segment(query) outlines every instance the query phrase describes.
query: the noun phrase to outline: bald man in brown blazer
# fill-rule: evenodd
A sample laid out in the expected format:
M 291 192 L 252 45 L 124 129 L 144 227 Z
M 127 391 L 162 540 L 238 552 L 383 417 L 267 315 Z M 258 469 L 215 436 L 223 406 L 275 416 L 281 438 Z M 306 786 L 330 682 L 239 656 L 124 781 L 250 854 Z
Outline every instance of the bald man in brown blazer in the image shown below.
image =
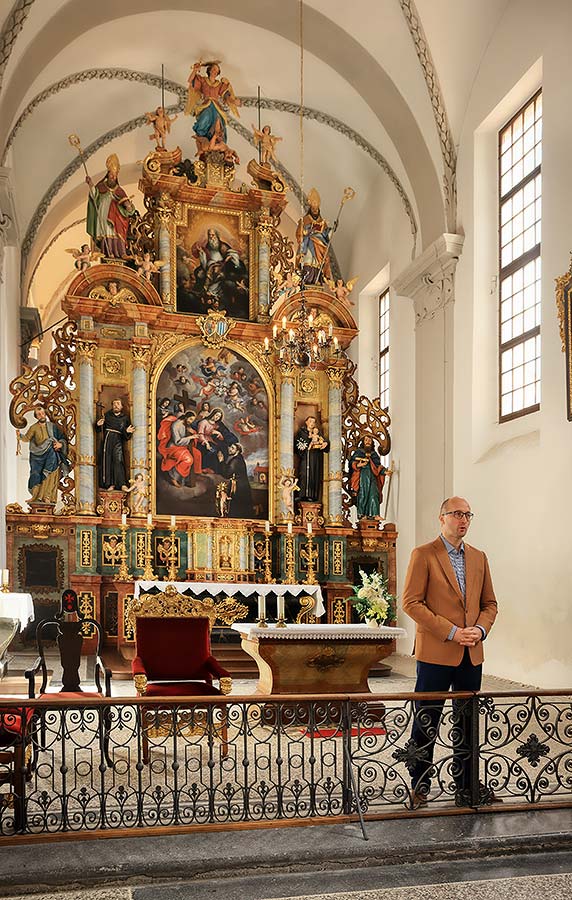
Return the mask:
M 468 501 L 460 497 L 451 497 L 443 502 L 440 512 L 441 533 L 437 539 L 413 550 L 406 577 L 403 593 L 403 609 L 416 623 L 415 654 L 417 661 L 416 692 L 477 691 L 481 688 L 483 653 L 482 644 L 497 616 L 497 606 L 487 559 L 485 553 L 463 542 L 473 516 Z M 444 701 L 417 701 L 412 739 L 419 751 L 419 756 L 410 769 L 412 784 L 412 807 L 426 806 L 431 783 L 433 752 Z M 448 772 L 454 779 L 457 787 L 456 802 L 463 806 L 469 802 L 471 785 L 468 704 L 462 701 L 454 705 L 457 723 L 453 762 L 447 771 L 441 770 L 441 781 Z M 488 803 L 494 799 L 489 791 Z

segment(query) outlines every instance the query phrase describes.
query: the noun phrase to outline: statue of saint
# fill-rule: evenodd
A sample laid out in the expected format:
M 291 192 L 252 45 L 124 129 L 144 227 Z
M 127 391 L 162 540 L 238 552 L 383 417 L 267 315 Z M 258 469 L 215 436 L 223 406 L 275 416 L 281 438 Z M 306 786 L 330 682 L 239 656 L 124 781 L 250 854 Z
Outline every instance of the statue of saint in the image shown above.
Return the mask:
M 30 474 L 28 484 L 32 502 L 56 503 L 60 479 L 68 474 L 71 467 L 67 455 L 67 440 L 62 430 L 48 418 L 45 408 L 39 404 L 34 407 L 34 415 L 37 421 L 23 434 L 17 431 L 17 439 L 30 443 Z
M 309 206 L 305 215 L 298 223 L 296 235 L 298 246 L 298 256 L 297 269 L 302 271 L 302 280 L 304 284 L 312 284 L 323 283 L 331 278 L 331 270 L 329 258 L 330 226 L 320 213 L 320 196 L 316 189 L 312 188 L 308 195 Z
M 111 154 L 106 161 L 106 175 L 95 186 L 90 176 L 85 177 L 89 188 L 86 229 L 98 248 L 106 257 L 122 259 L 127 258 L 126 241 L 129 219 L 136 211 L 130 199 L 118 182 L 120 163 L 116 154 Z
M 315 416 L 308 416 L 303 424 L 295 435 L 294 448 L 296 454 L 299 458 L 298 480 L 300 493 L 299 500 L 319 502 L 323 484 L 324 453 L 329 451 L 330 445 L 320 432 Z
M 375 443 L 371 435 L 365 435 L 350 458 L 350 492 L 357 509 L 358 518 L 374 518 L 380 516 L 380 506 L 383 496 L 383 488 L 386 475 L 391 475 L 392 471 L 382 465 L 380 457 L 375 448 Z
M 193 129 L 199 153 L 206 150 L 227 149 L 227 120 L 228 108 L 235 116 L 239 116 L 238 106 L 242 105 L 240 99 L 235 96 L 232 86 L 227 78 L 219 78 L 220 68 L 218 61 L 207 62 L 197 61 L 192 67 L 188 81 L 188 97 L 184 115 L 194 115 L 196 120 Z M 204 67 L 206 71 L 206 76 L 199 71 Z
M 98 419 L 96 423 L 96 430 L 103 434 L 99 450 L 98 463 L 99 484 L 102 489 L 107 490 L 119 489 L 128 491 L 128 484 L 124 456 L 124 443 L 130 439 L 135 429 L 131 424 L 129 417 L 123 410 L 123 405 L 121 399 L 113 399 L 112 408 L 106 412 L 104 416 Z

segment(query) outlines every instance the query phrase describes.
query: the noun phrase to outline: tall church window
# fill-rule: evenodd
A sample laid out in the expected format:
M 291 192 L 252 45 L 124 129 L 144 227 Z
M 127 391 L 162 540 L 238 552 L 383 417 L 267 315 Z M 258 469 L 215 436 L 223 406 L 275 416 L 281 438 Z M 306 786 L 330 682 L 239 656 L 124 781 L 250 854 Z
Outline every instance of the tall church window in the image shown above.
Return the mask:
M 542 140 L 542 96 L 539 90 L 499 132 L 499 259 L 500 282 L 499 340 L 500 422 L 533 412 L 540 408 L 541 382 L 540 372 L 541 358 L 541 170 Z
M 381 407 L 387 410 L 389 407 L 389 384 L 390 368 L 389 345 L 389 288 L 380 296 L 379 319 L 379 389 L 380 403 Z

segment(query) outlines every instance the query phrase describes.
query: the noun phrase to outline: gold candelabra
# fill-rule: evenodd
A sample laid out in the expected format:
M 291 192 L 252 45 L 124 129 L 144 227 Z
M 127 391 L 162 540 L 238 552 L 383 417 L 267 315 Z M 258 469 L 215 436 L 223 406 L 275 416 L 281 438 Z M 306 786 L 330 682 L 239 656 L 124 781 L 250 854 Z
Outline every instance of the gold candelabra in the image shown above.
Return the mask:
M 127 552 L 126 535 L 128 526 L 126 521 L 122 521 L 120 526 L 121 532 L 120 564 L 119 566 L 117 579 L 121 581 L 129 581 L 132 577 L 127 566 L 127 560 L 128 556 Z
M 264 580 L 266 584 L 272 583 L 272 562 L 270 548 L 270 531 L 265 531 L 265 550 L 263 564 L 264 562 Z
M 315 575 L 315 562 L 319 551 L 313 547 L 313 537 L 311 533 L 308 533 L 307 537 L 306 548 L 302 549 L 301 556 L 306 559 L 307 567 L 304 583 L 312 585 L 316 584 L 317 582 Z
M 153 570 L 152 563 L 153 554 L 152 553 L 152 533 L 154 527 L 152 521 L 147 520 L 146 528 L 145 549 L 144 559 L 145 561 L 145 565 L 142 578 L 149 581 L 156 580 L 157 577 Z
M 292 584 L 296 582 L 295 564 L 294 541 L 294 536 L 292 533 L 288 532 L 285 537 L 285 566 L 286 570 L 284 583 L 288 584 Z
M 169 528 L 171 539 L 170 545 L 167 556 L 167 560 L 169 564 L 168 568 L 167 579 L 170 581 L 176 581 L 178 577 L 178 572 L 177 547 L 175 534 L 176 530 L 176 524 L 171 524 L 170 528 Z

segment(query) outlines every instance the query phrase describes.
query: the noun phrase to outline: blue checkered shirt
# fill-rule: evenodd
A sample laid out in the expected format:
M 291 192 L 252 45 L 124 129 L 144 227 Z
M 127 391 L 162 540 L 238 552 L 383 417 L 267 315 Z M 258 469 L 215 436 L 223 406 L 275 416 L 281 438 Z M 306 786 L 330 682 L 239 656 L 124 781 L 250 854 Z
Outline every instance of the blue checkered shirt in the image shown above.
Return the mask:
M 442 534 L 440 536 L 446 549 L 458 583 L 463 599 L 464 607 L 466 604 L 466 580 L 465 557 L 465 548 L 462 541 L 458 550 L 446 540 Z M 447 639 L 452 641 L 457 628 L 457 626 L 453 625 Z M 486 631 L 482 625 L 477 625 L 483 633 L 483 640 L 486 636 Z

